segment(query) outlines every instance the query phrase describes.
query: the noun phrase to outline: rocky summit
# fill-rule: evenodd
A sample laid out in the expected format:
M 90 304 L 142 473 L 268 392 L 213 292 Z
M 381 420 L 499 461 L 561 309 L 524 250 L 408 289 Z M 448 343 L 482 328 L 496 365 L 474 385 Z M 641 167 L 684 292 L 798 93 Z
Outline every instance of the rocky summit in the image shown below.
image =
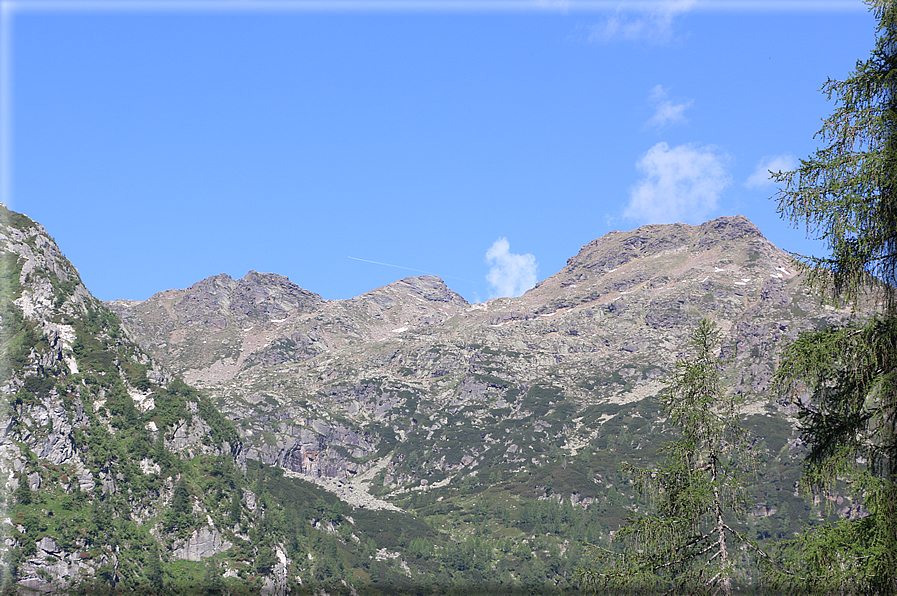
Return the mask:
M 732 390 L 751 395 L 750 414 L 784 415 L 767 391 L 779 347 L 802 330 L 832 323 L 845 315 L 823 308 L 805 288 L 789 256 L 769 242 L 749 220 L 736 215 L 698 225 L 648 225 L 629 232 L 613 232 L 584 246 L 561 270 L 521 296 L 471 305 L 435 277 L 409 277 L 349 300 L 325 300 L 277 275 L 251 272 L 239 281 L 220 274 L 185 289 L 164 291 L 143 302 L 108 303 L 145 349 L 188 382 L 207 390 L 221 410 L 238 425 L 250 456 L 313 479 L 366 480 L 364 487 L 382 496 L 440 486 L 498 468 L 517 474 L 558 466 L 595 442 L 609 418 L 656 396 L 697 322 L 708 316 L 725 331 Z M 590 479 L 584 486 L 569 486 L 570 494 L 595 492 Z M 364 473 L 378 470 L 375 483 Z
M 820 306 L 787 254 L 776 248 L 744 216 L 721 218 L 699 225 L 654 225 L 606 235 L 585 245 L 564 268 L 521 296 L 471 305 L 435 276 L 409 277 L 348 300 L 327 300 L 279 275 L 252 271 L 238 281 L 222 274 L 141 301 L 99 302 L 81 282 L 77 271 L 41 225 L 0 205 L 0 385 L 6 398 L 0 416 L 0 481 L 6 513 L 0 521 L 0 590 L 55 592 L 116 590 L 149 593 L 432 593 L 577 593 L 576 569 L 592 560 L 588 544 L 614 548 L 610 538 L 631 509 L 643 507 L 623 464 L 653 465 L 676 432 L 665 419 L 657 397 L 698 322 L 708 317 L 722 328 L 727 389 L 747 397 L 742 417 L 760 465 L 749 486 L 748 511 L 737 529 L 760 542 L 781 539 L 827 516 L 863 516 L 862 505 L 838 496 L 833 513 L 794 491 L 804 449 L 787 403 L 771 392 L 771 377 L 781 348 L 803 331 L 840 323 L 853 313 Z

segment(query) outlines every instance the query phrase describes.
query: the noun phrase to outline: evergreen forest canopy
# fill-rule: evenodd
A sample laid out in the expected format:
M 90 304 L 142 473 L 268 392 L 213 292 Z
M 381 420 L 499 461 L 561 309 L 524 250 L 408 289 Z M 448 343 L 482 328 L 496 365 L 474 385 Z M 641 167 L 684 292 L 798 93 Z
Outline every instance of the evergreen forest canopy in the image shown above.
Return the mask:
M 93 298 L 43 229 L 25 216 L 0 208 L 5 247 L 0 253 L 0 380 L 5 396 L 0 458 L 9 489 L 3 496 L 0 590 L 11 593 L 51 586 L 71 593 L 211 594 L 275 593 L 452 594 L 561 594 L 587 591 L 730 594 L 742 589 L 780 593 L 891 594 L 897 592 L 897 531 L 895 361 L 897 354 L 894 272 L 897 109 L 894 91 L 895 3 L 873 0 L 868 3 L 880 22 L 875 49 L 845 81 L 828 81 L 823 89 L 838 104 L 818 135 L 827 145 L 790 172 L 778 172 L 780 213 L 830 243 L 831 258 L 801 257 L 809 281 L 828 302 L 853 304 L 859 314 L 871 300 L 880 300 L 878 314 L 803 333 L 784 351 L 773 387 L 779 403 L 798 415 L 800 442 L 786 417 L 746 411 L 749 392 L 734 389 L 732 361 L 738 351 L 709 319 L 694 328 L 688 353 L 663 376 L 664 390 L 639 401 L 599 403 L 577 411 L 561 394 L 559 377 L 527 387 L 511 386 L 494 363 L 508 355 L 484 346 L 478 353 L 477 382 L 502 394 L 502 405 L 485 414 L 495 433 L 509 435 L 530 422 L 535 431 L 515 436 L 511 459 L 481 457 L 475 473 L 414 477 L 424 463 L 439 457 L 455 465 L 488 441 L 467 423 L 476 410 L 445 410 L 444 420 L 428 421 L 407 392 L 399 394 L 413 424 L 451 429 L 451 443 L 421 431 L 406 442 L 386 419 L 369 427 L 381 438 L 376 452 L 356 459 L 363 465 L 391 453 L 389 473 L 413 480 L 394 488 L 385 469 L 371 478 L 371 492 L 393 508 L 355 507 L 310 482 L 246 456 L 244 428 L 221 413 L 215 394 L 195 389 L 156 364 L 108 306 Z M 587 445 L 571 451 L 563 431 L 573 419 L 596 428 Z M 580 378 L 583 393 L 605 385 L 631 388 L 625 376 Z

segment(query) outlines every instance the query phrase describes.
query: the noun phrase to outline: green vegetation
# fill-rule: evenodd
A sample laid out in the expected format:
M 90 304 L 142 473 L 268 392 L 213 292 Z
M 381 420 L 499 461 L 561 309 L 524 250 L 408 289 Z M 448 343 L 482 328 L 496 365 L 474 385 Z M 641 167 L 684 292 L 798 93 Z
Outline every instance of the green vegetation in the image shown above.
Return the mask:
M 804 160 L 796 170 L 775 175 L 784 186 L 777 197 L 781 214 L 828 244 L 830 257 L 801 257 L 810 282 L 826 300 L 863 307 L 872 299 L 881 301 L 884 309 L 877 315 L 839 327 L 805 333 L 789 347 L 777 376 L 777 390 L 799 410 L 802 434 L 810 447 L 802 486 L 829 500 L 843 490 L 861 501 L 868 514 L 811 530 L 781 545 L 778 564 L 770 567 L 769 575 L 774 585 L 792 592 L 897 593 L 897 475 L 897 289 L 895 282 L 897 231 L 897 103 L 897 5 L 889 0 L 867 1 L 879 22 L 876 44 L 869 59 L 857 63 L 855 71 L 844 81 L 829 80 L 822 89 L 839 104 L 817 135 L 826 146 Z
M 738 574 L 737 561 L 745 556 L 738 544 L 757 548 L 733 527 L 745 505 L 745 474 L 751 470 L 750 437 L 743 431 L 739 410 L 744 398 L 725 392 L 722 380 L 722 366 L 719 358 L 720 332 L 716 325 L 704 319 L 689 342 L 695 354 L 692 359 L 679 361 L 662 395 L 662 402 L 669 421 L 682 430 L 677 439 L 663 448 L 667 458 L 662 466 L 646 468 L 624 465 L 623 470 L 632 475 L 639 491 L 651 497 L 651 513 L 641 514 L 633 511 L 613 539 L 626 544 L 622 554 L 601 548 L 595 567 L 586 567 L 582 573 L 585 584 L 604 588 L 697 593 L 701 592 L 731 594 Z

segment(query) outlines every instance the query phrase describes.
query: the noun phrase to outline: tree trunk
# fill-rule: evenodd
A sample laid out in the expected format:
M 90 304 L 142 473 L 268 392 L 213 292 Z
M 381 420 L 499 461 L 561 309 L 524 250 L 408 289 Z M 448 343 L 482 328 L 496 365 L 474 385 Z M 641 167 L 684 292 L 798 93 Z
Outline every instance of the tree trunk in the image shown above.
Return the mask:
M 719 592 L 725 596 L 731 596 L 732 592 L 731 577 L 731 571 L 729 565 L 729 559 L 727 549 L 724 519 L 719 487 L 716 483 L 717 479 L 717 459 L 715 454 L 711 454 L 711 469 L 713 486 L 714 506 L 716 517 L 716 530 L 718 534 L 718 553 L 721 569 L 720 573 Z

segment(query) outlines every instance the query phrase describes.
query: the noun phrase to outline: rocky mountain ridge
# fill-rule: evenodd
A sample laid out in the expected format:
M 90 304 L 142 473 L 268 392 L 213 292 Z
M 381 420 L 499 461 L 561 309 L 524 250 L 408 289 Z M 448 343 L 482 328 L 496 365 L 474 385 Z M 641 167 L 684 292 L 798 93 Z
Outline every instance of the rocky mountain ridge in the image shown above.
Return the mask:
M 560 454 L 573 455 L 596 439 L 607 416 L 593 413 L 655 397 L 691 330 L 704 316 L 719 322 L 726 335 L 726 348 L 735 361 L 730 378 L 733 390 L 754 395 L 751 413 L 762 414 L 777 410 L 766 392 L 779 345 L 803 329 L 829 324 L 849 314 L 823 308 L 805 288 L 788 255 L 771 244 L 746 217 L 719 218 L 701 225 L 651 225 L 629 232 L 613 232 L 584 246 L 561 270 L 521 296 L 469 305 L 436 277 L 407 278 L 349 300 L 326 301 L 276 275 L 251 273 L 238 282 L 219 275 L 182 290 L 168 290 L 140 303 L 118 302 L 110 304 L 145 348 L 179 374 L 216 395 L 219 408 L 238 424 L 251 456 L 308 476 L 348 480 L 375 466 L 385 466 L 381 482 L 386 493 L 418 488 L 501 463 L 517 462 L 515 469 L 546 465 L 545 457 L 520 456 L 534 440 L 555 444 Z M 193 305 L 217 304 L 198 315 Z M 453 455 L 438 453 L 444 440 Z M 255 297 L 250 308 L 242 297 Z
M 320 575 L 329 584 L 334 563 L 304 537 L 320 540 L 348 523 L 338 515 L 325 512 L 337 500 L 300 483 L 280 489 L 292 497 L 276 499 L 268 489 L 286 480 L 251 462 L 235 429 L 204 396 L 181 381 L 137 345 L 115 315 L 88 292 L 75 269 L 41 225 L 0 205 L 0 385 L 5 399 L 0 407 L 0 500 L 4 507 L 0 523 L 0 589 L 5 593 L 86 593 L 112 589 L 150 593 L 195 594 L 201 582 L 255 593 L 283 594 Z M 237 287 L 227 305 L 243 317 L 269 317 L 315 305 L 314 295 L 288 292 L 276 302 L 259 300 L 249 288 Z M 291 544 L 287 545 L 288 528 L 276 525 L 286 504 L 296 520 Z M 192 307 L 210 325 L 208 304 Z M 208 283 L 209 295 L 229 280 Z M 320 510 L 309 510 L 317 497 Z
M 201 385 L 233 379 L 242 369 L 258 364 L 274 366 L 290 360 L 302 360 L 355 344 L 383 340 L 398 332 L 443 321 L 468 304 L 436 277 L 408 278 L 346 301 L 329 301 L 292 283 L 285 277 L 251 271 L 243 279 L 235 280 L 224 274 L 205 279 L 184 290 L 166 290 L 143 302 L 118 300 L 108 303 L 138 336 L 173 368 L 181 371 L 186 381 Z M 214 334 L 213 345 L 207 350 L 200 345 L 209 333 Z M 232 354 L 222 357 L 229 347 Z
M 580 543 L 605 544 L 636 498 L 621 463 L 651 464 L 672 433 L 655 399 L 694 325 L 707 316 L 724 328 L 728 387 L 751 398 L 743 421 L 756 435 L 754 447 L 766 463 L 752 489 L 754 505 L 740 529 L 762 540 L 790 535 L 798 526 L 821 520 L 818 507 L 793 492 L 802 447 L 786 408 L 767 389 L 778 349 L 801 329 L 834 324 L 852 314 L 819 307 L 787 259 L 744 217 L 722 218 L 697 226 L 651 226 L 610 234 L 588 244 L 559 272 L 522 296 L 470 305 L 434 276 L 407 278 L 349 300 L 328 301 L 276 274 L 251 272 L 239 281 L 220 274 L 182 290 L 163 291 L 146 301 L 102 303 L 92 297 L 45 228 L 0 206 L 0 383 L 7 398 L 0 423 L 0 483 L 9 515 L 1 522 L 0 589 L 121 589 L 193 594 L 197 589 L 309 593 L 469 593 L 473 589 L 495 593 L 575 593 L 574 568 L 589 560 Z M 860 505 L 848 501 L 837 505 L 843 515 L 862 515 Z

